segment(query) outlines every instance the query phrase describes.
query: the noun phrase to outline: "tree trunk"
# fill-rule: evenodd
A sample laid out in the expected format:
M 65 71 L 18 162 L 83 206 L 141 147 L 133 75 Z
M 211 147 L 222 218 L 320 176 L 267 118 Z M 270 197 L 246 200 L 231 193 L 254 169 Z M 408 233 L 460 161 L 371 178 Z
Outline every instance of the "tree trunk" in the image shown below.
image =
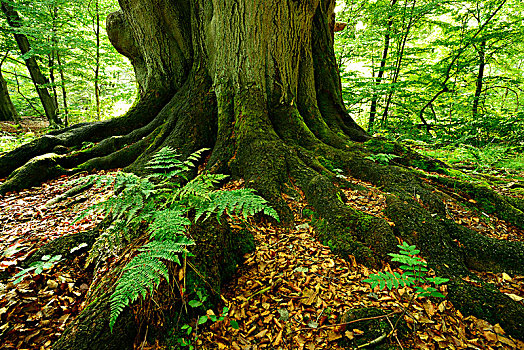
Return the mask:
M 386 99 L 386 103 L 384 109 L 381 120 L 381 125 L 385 126 L 387 122 L 389 110 L 396 88 L 395 86 L 398 80 L 404 56 L 405 47 L 411 30 L 415 20 L 414 16 L 414 12 L 416 4 L 416 0 L 413 0 L 412 6 L 410 11 L 408 24 L 404 27 L 404 23 L 403 26 L 402 31 L 405 31 L 401 38 L 403 39 L 399 41 L 397 50 L 396 61 L 392 79 L 391 80 L 391 88 L 387 95 Z M 404 11 L 405 12 L 408 4 L 406 1 Z M 404 19 L 405 21 L 405 14 Z
M 475 119 L 478 115 L 478 108 L 481 95 L 483 88 L 483 82 L 485 66 L 486 64 L 485 59 L 485 55 L 486 41 L 483 39 L 478 50 L 479 58 L 479 68 L 476 81 L 476 88 L 474 96 L 472 110 L 472 115 Z
M 384 41 L 384 47 L 379 69 L 378 75 L 375 84 L 376 88 L 378 88 L 382 82 L 382 79 L 385 71 L 385 67 L 388 55 L 389 48 L 390 44 L 391 30 L 393 23 L 393 15 L 391 12 L 388 16 L 387 26 Z M 376 112 L 378 99 L 378 93 L 376 90 L 373 94 L 371 101 L 370 112 L 368 124 L 368 131 L 372 132 L 374 125 L 376 116 Z M 391 0 L 391 10 L 392 10 L 398 0 Z
M 34 56 L 29 55 L 31 48 L 28 39 L 24 34 L 18 33 L 15 30 L 14 36 L 22 54 L 28 70 L 30 74 L 46 114 L 46 116 L 51 126 L 56 126 L 61 124 L 61 123 L 57 115 L 57 108 L 45 85 L 49 82 L 42 73 Z M 14 29 L 17 30 L 22 27 L 22 21 L 17 11 L 11 5 L 4 1 L 1 1 L 1 8 L 6 16 L 8 24 Z
M 0 68 L 0 121 L 12 121 L 19 122 L 20 118 L 17 112 L 15 107 L 12 102 L 10 97 L 8 88 L 7 83 L 3 77 L 2 73 Z
M 108 34 L 113 45 L 133 63 L 140 88 L 140 99 L 124 117 L 102 122 L 75 125 L 47 135 L 0 157 L 0 178 L 12 174 L 0 187 L 0 193 L 34 185 L 50 176 L 87 170 L 124 167 L 137 173 L 146 172 L 145 165 L 153 153 L 165 146 L 177 148 L 184 156 L 204 147 L 212 149 L 205 165 L 209 171 L 244 179 L 247 186 L 254 188 L 278 210 L 286 223 L 293 219 L 282 195 L 303 196 L 318 217 L 318 237 L 342 257 L 355 256 L 357 260 L 370 266 L 379 266 L 396 248 L 398 238 L 417 245 L 437 273 L 451 279 L 449 299 L 459 304 L 463 313 L 484 317 L 503 326 L 507 333 L 518 337 L 524 321 L 524 307 L 501 293 L 481 287 L 465 286 L 462 277 L 471 275 L 469 269 L 523 273 L 524 248 L 522 242 L 506 242 L 484 237 L 447 219 L 445 200 L 462 197 L 461 204 L 492 213 L 524 229 L 524 202 L 500 195 L 488 186 L 456 172 L 439 162 L 421 156 L 402 145 L 372 138 L 349 117 L 342 102 L 340 81 L 333 48 L 334 0 L 187 0 L 174 2 L 162 0 L 120 0 L 121 9 L 107 18 Z M 85 309 L 54 349 L 73 349 L 90 337 L 106 340 L 92 349 L 124 349 L 123 344 L 108 336 L 109 328 L 90 324 L 95 312 L 99 321 L 107 320 L 107 302 Z M 383 191 L 388 204 L 384 214 L 396 225 L 392 226 L 384 219 L 366 214 L 343 203 L 345 197 L 340 188 L 349 184 L 337 175 L 337 167 L 353 177 L 367 181 Z M 213 246 L 216 254 L 232 252 L 220 240 L 229 235 L 218 234 L 211 243 L 201 238 L 203 250 Z M 375 163 L 365 157 L 379 153 L 396 154 L 394 164 Z M 84 141 L 97 142 L 93 146 L 79 151 Z M 112 290 L 108 281 L 101 290 Z
M 69 117 L 68 119 L 69 113 L 66 87 L 65 82 L 64 66 L 62 62 L 61 56 L 59 51 L 57 49 L 56 56 L 57 54 L 57 59 L 58 67 L 60 75 L 60 82 L 62 94 L 64 117 L 64 126 L 67 127 L 69 123 Z
M 94 70 L 94 88 L 95 96 L 96 112 L 97 120 L 101 120 L 100 91 L 100 63 L 101 65 L 100 56 L 100 28 L 101 30 L 100 21 L 100 17 L 99 0 L 95 0 L 95 13 L 93 17 L 93 29 L 96 39 L 95 69 Z

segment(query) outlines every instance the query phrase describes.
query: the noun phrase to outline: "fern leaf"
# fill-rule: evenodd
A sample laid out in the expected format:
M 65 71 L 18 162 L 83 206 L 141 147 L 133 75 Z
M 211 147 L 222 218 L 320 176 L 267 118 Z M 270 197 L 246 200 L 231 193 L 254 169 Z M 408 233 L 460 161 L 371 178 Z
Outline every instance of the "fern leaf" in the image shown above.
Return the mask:
M 260 212 L 261 212 L 279 221 L 278 215 L 274 209 L 270 207 L 265 199 L 255 194 L 253 189 L 238 189 L 240 190 L 224 191 L 217 191 L 212 193 L 211 201 L 205 211 L 210 212 L 215 212 L 218 220 L 225 213 L 229 215 L 234 213 L 242 216 L 246 219 L 248 217 Z
M 191 221 L 186 216 L 188 209 L 181 206 L 175 205 L 168 209 L 157 212 L 154 215 L 154 220 L 150 226 L 151 235 L 150 236 L 151 240 L 160 240 L 158 241 L 173 239 L 175 236 L 184 235 L 187 226 L 191 225 Z
M 122 275 L 118 281 L 115 290 L 110 298 L 111 311 L 110 318 L 110 326 L 111 330 L 119 315 L 125 307 L 131 304 L 140 296 L 145 297 L 149 291 L 150 294 L 160 283 L 162 277 L 169 281 L 169 273 L 165 264 L 161 261 L 155 258 L 150 257 L 147 253 L 141 253 L 133 258 L 126 266 Z
M 153 241 L 149 242 L 139 250 L 143 252 L 149 257 L 157 259 L 164 259 L 169 261 L 174 262 L 180 265 L 180 261 L 178 255 L 181 253 L 187 253 L 186 245 L 187 246 L 196 244 L 192 240 L 184 236 L 177 236 L 175 240 L 157 241 Z

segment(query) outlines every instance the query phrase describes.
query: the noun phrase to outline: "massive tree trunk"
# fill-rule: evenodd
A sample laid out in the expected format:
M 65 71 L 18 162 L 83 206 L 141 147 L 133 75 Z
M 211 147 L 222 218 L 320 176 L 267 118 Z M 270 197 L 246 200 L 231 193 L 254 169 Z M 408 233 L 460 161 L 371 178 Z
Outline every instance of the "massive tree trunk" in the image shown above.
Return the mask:
M 521 242 L 506 242 L 484 237 L 447 219 L 445 201 L 451 198 L 466 198 L 462 204 L 493 213 L 524 229 L 524 202 L 499 195 L 486 183 L 473 180 L 448 168 L 439 162 L 425 158 L 400 145 L 372 138 L 349 117 L 342 102 L 340 81 L 333 51 L 334 0 L 180 0 L 120 0 L 121 11 L 111 14 L 107 20 L 108 34 L 114 46 L 132 61 L 140 87 L 140 99 L 124 117 L 108 121 L 77 125 L 51 133 L 0 158 L 0 177 L 10 175 L 0 189 L 1 193 L 33 185 L 51 176 L 88 170 L 122 167 L 140 173 L 153 153 L 165 145 L 177 148 L 184 155 L 204 147 L 212 148 L 206 164 L 209 170 L 245 179 L 246 184 L 270 201 L 288 223 L 292 216 L 281 195 L 303 196 L 319 217 L 319 238 L 343 257 L 354 256 L 362 263 L 377 267 L 396 246 L 398 237 L 421 248 L 423 254 L 439 274 L 450 278 L 449 299 L 460 307 L 465 314 L 473 314 L 502 325 L 508 333 L 517 336 L 524 323 L 524 307 L 493 289 L 466 284 L 461 278 L 470 274 L 469 269 L 523 273 L 524 248 Z M 124 349 L 122 344 L 108 336 L 108 322 L 91 327 L 92 313 L 96 311 L 97 319 L 107 320 L 107 304 L 102 296 L 69 329 L 55 349 L 86 348 L 86 337 L 99 340 L 97 349 Z M 349 184 L 336 174 L 336 167 L 356 178 L 368 181 L 383 190 L 387 199 L 385 214 L 396 226 L 391 226 L 386 220 L 363 213 L 346 205 L 340 188 Z M 394 154 L 398 156 L 391 165 L 372 162 L 365 157 L 378 153 Z M 91 148 L 79 150 L 84 141 L 97 142 Z M 133 333 L 126 320 L 121 331 Z M 453 195 L 458 190 L 464 197 Z

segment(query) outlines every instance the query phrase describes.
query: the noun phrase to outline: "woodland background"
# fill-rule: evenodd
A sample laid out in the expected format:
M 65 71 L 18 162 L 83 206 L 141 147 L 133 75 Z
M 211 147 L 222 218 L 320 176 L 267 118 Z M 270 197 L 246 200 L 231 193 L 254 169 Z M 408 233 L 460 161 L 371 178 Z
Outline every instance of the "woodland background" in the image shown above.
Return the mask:
M 341 72 L 345 104 L 351 114 L 364 128 L 397 140 L 416 140 L 419 145 L 437 146 L 439 151 L 429 151 L 433 155 L 444 152 L 451 162 L 462 159 L 477 162 L 481 166 L 497 165 L 522 169 L 522 157 L 510 157 L 521 150 L 524 137 L 523 76 L 524 4 L 520 1 L 398 1 L 346 1 L 338 1 L 337 20 L 347 22 L 347 27 L 336 34 L 335 48 Z M 105 17 L 119 7 L 116 1 L 104 0 L 77 1 L 53 0 L 18 1 L 15 8 L 24 20 L 21 28 L 11 28 L 4 17 L 0 18 L 1 73 L 16 111 L 23 119 L 35 121 L 46 117 L 23 59 L 35 57 L 48 82 L 45 86 L 56 102 L 58 113 L 64 124 L 105 119 L 121 115 L 132 105 L 137 93 L 133 70 L 126 58 L 116 52 L 105 34 Z M 0 136 L 0 151 L 5 151 L 22 142 L 30 141 L 35 135 L 32 131 L 24 134 L 21 130 L 14 134 L 5 132 Z M 13 36 L 13 32 L 27 35 L 31 46 L 30 52 L 22 55 Z

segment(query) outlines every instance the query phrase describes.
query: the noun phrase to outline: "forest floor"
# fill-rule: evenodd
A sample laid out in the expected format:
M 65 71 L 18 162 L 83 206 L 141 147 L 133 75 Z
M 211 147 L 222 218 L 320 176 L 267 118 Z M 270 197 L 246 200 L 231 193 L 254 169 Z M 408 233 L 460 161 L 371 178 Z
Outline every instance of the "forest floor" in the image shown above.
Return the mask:
M 189 336 L 198 349 L 331 349 L 356 347 L 371 331 L 367 322 L 380 319 L 393 327 L 401 317 L 404 331 L 385 329 L 386 340 L 400 348 L 439 349 L 524 349 L 524 343 L 507 336 L 501 327 L 461 313 L 447 300 L 420 298 L 410 302 L 411 288 L 373 290 L 361 280 L 376 272 L 352 261 L 343 260 L 332 253 L 329 248 L 318 241 L 310 219 L 303 214 L 306 204 L 301 198 L 287 199 L 295 214 L 294 227 L 288 228 L 252 222 L 248 224 L 257 242 L 256 250 L 246 256 L 235 277 L 224 289 L 221 298 L 223 303 L 215 312 L 227 305 L 229 312 L 225 320 L 205 325 Z M 86 219 L 73 224 L 75 217 L 87 207 L 110 196 L 110 192 L 94 189 L 60 203 L 46 206 L 47 202 L 67 190 L 70 178 L 62 177 L 37 187 L 17 193 L 11 193 L 0 199 L 0 344 L 2 349 L 50 349 L 68 324 L 85 305 L 83 301 L 92 280 L 92 269 L 84 269 L 86 248 L 79 246 L 75 260 L 66 264 L 60 261 L 51 268 L 37 275 L 29 275 L 15 286 L 12 276 L 20 271 L 19 264 L 45 243 L 60 236 L 84 231 L 95 226 L 100 217 Z M 484 213 L 470 211 L 451 200 L 447 205 L 450 218 L 480 233 L 498 238 L 524 241 L 524 231 Z M 381 216 L 386 201 L 380 190 L 367 183 L 349 178 L 364 190 L 346 190 L 347 204 L 373 215 Z M 477 273 L 478 280 L 468 279 L 469 283 L 489 282 L 515 300 L 524 303 L 524 276 L 510 276 L 506 274 Z M 377 316 L 365 319 L 347 317 L 349 313 L 365 307 L 372 307 L 383 311 Z M 136 349 L 161 349 L 166 348 L 138 340 Z M 238 322 L 239 329 L 232 328 L 230 320 Z M 440 292 L 447 294 L 444 285 Z M 396 271 L 386 265 L 385 270 Z M 508 191 L 504 186 L 498 191 Z

